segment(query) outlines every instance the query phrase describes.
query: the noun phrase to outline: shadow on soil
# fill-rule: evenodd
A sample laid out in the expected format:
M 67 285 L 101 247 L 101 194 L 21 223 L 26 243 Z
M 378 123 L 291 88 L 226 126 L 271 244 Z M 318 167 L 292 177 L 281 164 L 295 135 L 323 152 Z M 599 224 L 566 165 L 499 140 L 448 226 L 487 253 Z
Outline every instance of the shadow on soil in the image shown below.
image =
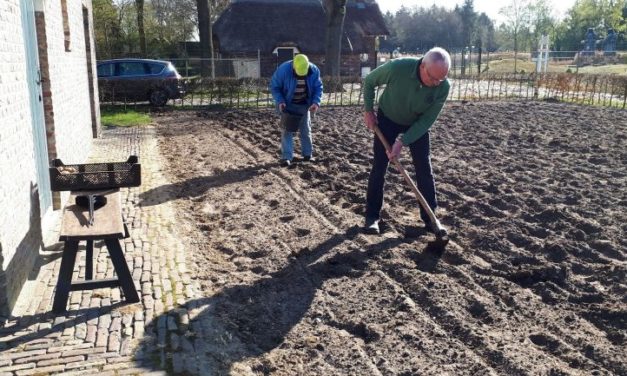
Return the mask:
M 352 247 L 343 252 L 335 248 L 361 233 L 361 228 L 353 227 L 344 233 L 336 234 L 313 249 L 305 248 L 292 254 L 287 267 L 251 283 L 227 288 L 213 296 L 190 301 L 185 304 L 189 311 L 196 309 L 199 313 L 190 319 L 189 325 L 181 321 L 180 310 L 171 310 L 153 320 L 137 353 L 136 361 L 145 367 L 150 359 L 155 367 L 179 374 L 228 374 L 237 370 L 232 369 L 235 363 L 270 352 L 281 345 L 292 328 L 303 320 L 313 319 L 306 317 L 315 295 L 325 280 L 343 277 L 359 277 L 368 269 L 369 261 L 376 259 L 385 251 L 412 240 L 390 239 L 361 248 Z M 424 269 L 434 269 L 443 253 L 426 246 L 421 255 Z M 252 366 L 254 373 L 268 374 L 272 372 L 272 366 L 261 360 Z M 352 334 L 360 337 L 369 335 L 356 327 Z
M 276 167 L 276 163 L 267 163 L 219 172 L 211 176 L 204 176 L 188 179 L 175 183 L 163 185 L 144 192 L 139 195 L 140 201 L 138 205 L 144 207 L 156 205 L 175 199 L 183 197 L 199 197 L 203 195 L 210 189 L 237 183 L 247 180 L 265 173 L 272 167 Z

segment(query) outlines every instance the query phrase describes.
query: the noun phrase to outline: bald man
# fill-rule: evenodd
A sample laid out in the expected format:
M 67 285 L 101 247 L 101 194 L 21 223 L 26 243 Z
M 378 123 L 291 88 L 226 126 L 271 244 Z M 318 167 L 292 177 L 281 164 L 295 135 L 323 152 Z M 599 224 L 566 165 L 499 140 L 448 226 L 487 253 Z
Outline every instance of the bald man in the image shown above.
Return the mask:
M 365 233 L 379 234 L 380 213 L 383 203 L 385 177 L 389 161 L 399 157 L 404 146 L 408 146 L 416 172 L 416 185 L 434 212 L 437 206 L 435 184 L 430 161 L 430 147 L 429 130 L 439 116 L 449 93 L 450 86 L 447 76 L 450 68 L 451 58 L 447 51 L 438 47 L 430 49 L 422 58 L 407 57 L 391 60 L 372 71 L 364 80 L 365 125 L 372 131 L 377 124 L 384 136 L 392 147 L 388 154 L 381 142 L 375 135 L 373 148 L 374 156 L 368 183 L 365 226 Z M 435 231 L 426 212 L 420 208 L 426 231 Z M 378 110 L 374 111 L 375 87 L 385 87 L 379 99 Z

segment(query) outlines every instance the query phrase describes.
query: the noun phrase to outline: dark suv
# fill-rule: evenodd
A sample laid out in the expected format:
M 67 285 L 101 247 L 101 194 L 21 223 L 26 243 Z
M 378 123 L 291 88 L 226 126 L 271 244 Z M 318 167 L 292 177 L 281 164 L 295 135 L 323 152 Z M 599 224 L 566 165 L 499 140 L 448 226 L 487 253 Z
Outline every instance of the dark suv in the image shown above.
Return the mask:
M 181 98 L 185 94 L 184 83 L 173 65 L 167 61 L 144 59 L 116 59 L 97 62 L 97 71 L 101 100 L 124 101 L 148 101 L 154 106 L 164 106 L 169 99 Z

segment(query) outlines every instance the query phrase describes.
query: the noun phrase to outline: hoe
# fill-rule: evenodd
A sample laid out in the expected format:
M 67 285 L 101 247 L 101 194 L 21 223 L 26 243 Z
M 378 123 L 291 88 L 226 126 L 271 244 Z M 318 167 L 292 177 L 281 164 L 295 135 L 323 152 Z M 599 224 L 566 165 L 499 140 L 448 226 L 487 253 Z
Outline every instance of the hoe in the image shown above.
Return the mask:
M 421 207 L 425 210 L 430 220 L 434 232 L 436 236 L 436 243 L 442 247 L 446 246 L 449 240 L 447 231 L 440 223 L 426 201 L 426 200 L 401 164 L 397 159 L 392 159 L 392 162 L 408 184 L 415 195 Z M 377 136 L 384 146 L 388 153 L 391 149 L 389 144 L 381 132 L 378 126 L 375 125 L 374 130 Z

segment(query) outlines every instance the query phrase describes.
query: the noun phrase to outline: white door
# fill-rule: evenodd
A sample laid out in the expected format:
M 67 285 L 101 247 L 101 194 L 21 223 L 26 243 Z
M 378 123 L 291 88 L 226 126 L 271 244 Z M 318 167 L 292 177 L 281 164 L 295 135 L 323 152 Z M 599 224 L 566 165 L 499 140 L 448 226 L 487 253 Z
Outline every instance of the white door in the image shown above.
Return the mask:
M 41 84 L 41 75 L 39 67 L 38 47 L 34 13 L 33 0 L 20 0 L 21 16 L 22 23 L 26 62 L 25 66 L 27 73 L 27 78 L 30 95 L 30 102 L 31 122 L 33 130 L 34 146 L 34 150 L 37 172 L 37 184 L 39 195 L 41 214 L 43 216 L 52 203 L 48 166 L 49 166 L 43 104 L 43 96 Z

